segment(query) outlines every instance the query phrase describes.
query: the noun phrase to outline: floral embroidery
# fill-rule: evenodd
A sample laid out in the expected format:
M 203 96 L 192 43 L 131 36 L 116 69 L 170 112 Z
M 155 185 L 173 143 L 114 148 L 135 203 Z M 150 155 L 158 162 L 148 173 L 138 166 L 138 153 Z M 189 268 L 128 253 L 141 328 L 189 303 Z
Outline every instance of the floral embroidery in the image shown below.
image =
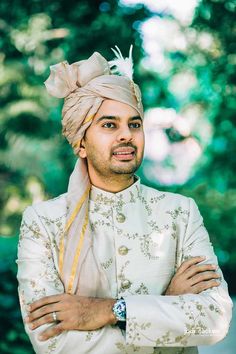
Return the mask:
M 135 290 L 135 293 L 138 294 L 142 295 L 143 293 L 143 295 L 146 294 L 146 295 L 150 293 L 149 292 L 147 286 L 142 282 L 138 288 L 138 289 Z
M 29 225 L 26 221 L 27 220 L 23 220 L 21 224 L 20 231 L 19 241 L 20 241 L 29 233 L 31 233 L 31 237 L 34 239 L 38 239 L 42 237 L 41 233 L 40 232 L 40 228 L 37 223 L 33 220 Z
M 139 341 L 141 340 L 141 336 L 143 336 L 151 341 L 153 341 L 153 340 L 147 337 L 143 332 L 146 329 L 151 327 L 151 323 L 149 322 L 139 324 L 136 318 L 137 317 L 131 317 L 127 319 L 127 324 L 129 328 L 129 330 L 127 334 L 130 340 L 134 341 L 138 340 Z
M 95 331 L 87 331 L 85 341 L 87 342 L 91 341 L 91 340 L 95 333 Z
M 210 303 L 209 308 L 211 311 L 215 311 L 217 313 L 221 315 L 223 315 L 222 311 L 219 309 L 220 308 L 212 304 L 211 305 Z
M 173 220 L 171 224 L 172 230 L 171 237 L 172 235 L 173 239 L 177 239 L 179 232 L 178 233 L 179 223 L 181 222 L 187 226 L 189 214 L 189 211 L 187 210 L 183 210 L 182 207 L 178 207 L 171 211 L 171 210 L 166 211 L 166 214 L 169 214 Z
M 57 349 L 57 338 L 50 338 L 49 340 L 50 344 L 48 346 L 48 351 L 47 349 L 46 354 L 50 354 Z
M 121 282 L 125 280 L 125 276 L 124 272 L 126 267 L 127 267 L 130 262 L 128 259 L 122 267 L 121 266 L 120 272 L 117 277 Z M 120 292 L 122 292 L 126 290 L 121 287 L 120 290 Z
M 155 260 L 159 259 L 159 256 L 153 255 L 151 251 L 151 248 L 156 246 L 156 244 L 150 236 L 151 236 L 152 232 L 148 233 L 150 234 L 145 234 L 141 235 L 137 233 L 132 234 L 128 233 L 122 233 L 122 236 L 132 240 L 136 239 L 139 240 L 140 248 L 140 250 L 144 256 L 151 260 Z
M 158 202 L 166 197 L 166 195 L 164 192 L 163 194 L 153 197 L 149 198 L 151 199 L 149 200 L 151 204 L 158 203 Z
M 140 249 L 143 254 L 151 260 L 155 260 L 159 259 L 159 256 L 153 255 L 150 250 L 152 246 L 156 246 L 155 242 L 150 237 L 151 233 L 147 235 L 142 235 L 144 236 L 140 237 Z
M 172 227 L 173 233 L 172 231 L 171 236 L 174 238 L 172 239 L 176 239 L 178 235 L 178 228 L 177 223 L 173 222 L 172 223 Z
M 105 262 L 102 262 L 101 264 L 104 269 L 107 269 L 110 265 L 111 267 L 112 262 L 113 264 L 113 259 L 111 258 L 109 258 L 109 260 Z
M 140 351 L 140 347 L 132 345 L 127 347 L 126 345 L 120 342 L 116 342 L 118 343 L 115 343 L 116 347 L 123 352 L 121 353 L 124 354 L 130 354 L 130 350 L 132 347 L 133 352 L 138 352 Z
M 182 335 L 175 336 L 174 338 L 172 332 L 168 331 L 161 336 L 156 339 L 150 337 L 145 333 L 144 333 L 146 329 L 151 327 L 151 322 L 138 322 L 136 318 L 132 317 L 128 319 L 129 332 L 129 339 L 133 342 L 140 341 L 142 336 L 152 342 L 154 347 L 164 346 L 168 346 L 176 344 L 178 346 L 188 346 L 188 338 L 194 335 L 201 335 L 208 334 L 209 330 L 207 326 L 202 319 L 206 317 L 206 310 L 205 306 L 198 301 L 192 300 L 186 301 L 185 296 L 178 295 L 179 301 L 173 301 L 172 304 L 180 308 L 185 314 L 185 318 L 189 320 L 185 324 L 185 330 Z M 212 304 L 209 307 L 209 308 L 219 314 L 221 314 L 220 310 Z
M 143 205 L 144 203 L 144 206 L 146 210 L 148 215 L 150 216 L 152 213 L 152 209 L 145 197 L 141 196 L 143 197 L 140 197 L 140 200 Z
M 128 233 L 124 233 L 120 228 L 120 232 L 122 233 L 122 237 L 123 236 L 129 239 L 129 240 L 133 240 L 141 237 L 137 232 L 132 234 Z
M 169 225 L 167 224 L 162 227 L 164 228 L 160 228 L 157 223 L 157 221 L 151 220 L 149 221 L 147 221 L 147 223 L 152 229 L 152 231 L 155 231 L 160 233 L 164 230 L 168 230 L 169 229 Z
M 107 226 L 105 227 L 110 227 L 111 225 L 111 223 L 109 222 L 105 222 L 104 220 L 100 220 L 100 219 L 93 222 L 90 222 L 91 230 L 94 231 L 100 227 L 103 226 L 101 227 Z
M 180 264 L 182 260 L 191 257 L 191 251 L 194 246 L 194 241 L 187 248 L 183 243 L 182 238 L 185 233 L 188 223 L 189 213 L 188 208 L 180 207 L 179 199 L 168 204 L 169 199 L 174 200 L 169 194 L 156 192 L 144 187 L 133 186 L 130 190 L 111 198 L 102 193 L 98 193 L 95 199 L 89 206 L 91 228 L 94 233 L 96 245 L 102 245 L 96 249 L 98 260 L 112 284 L 112 293 L 120 295 L 161 295 L 162 285 L 167 277 L 171 277 L 171 271 L 176 258 L 176 264 Z M 171 306 L 177 315 L 181 312 L 183 320 L 181 324 L 181 332 L 176 333 L 170 330 L 155 332 L 155 321 L 151 322 L 144 317 L 144 321 L 137 318 L 130 312 L 131 318 L 127 318 L 127 331 L 122 335 L 127 337 L 129 345 L 122 341 L 122 336 L 119 342 L 112 342 L 121 353 L 147 353 L 141 343 L 149 341 L 148 350 L 156 354 L 174 353 L 172 354 L 197 353 L 194 347 L 183 347 L 189 345 L 189 339 L 196 335 L 206 334 L 208 316 L 219 318 L 222 312 L 216 303 L 211 303 L 206 306 L 191 297 L 187 299 L 182 295 L 171 300 Z M 30 240 L 42 248 L 45 256 L 39 261 L 36 276 L 29 274 L 26 284 L 20 284 L 19 291 L 20 303 L 24 313 L 26 305 L 48 294 L 47 283 L 59 293 L 64 292 L 63 285 L 54 264 L 53 257 L 58 253 L 57 244 L 64 227 L 66 214 L 54 217 L 51 204 L 43 215 L 39 215 L 31 220 L 23 220 L 19 245 L 20 251 L 24 256 L 24 242 Z M 94 331 L 86 331 L 83 342 L 95 348 L 97 338 Z M 58 337 L 47 342 L 46 354 L 54 353 L 58 348 Z M 166 273 L 154 285 L 153 280 L 166 265 Z M 129 250 L 126 255 L 119 254 L 118 247 L 122 245 L 126 246 Z M 126 218 L 125 222 L 119 222 L 114 216 L 122 212 Z M 122 288 L 122 281 L 126 281 L 127 288 Z M 161 253 L 163 261 L 156 261 Z M 138 220 L 139 214 L 143 218 L 142 223 Z M 137 259 L 140 267 L 135 268 Z M 169 205 L 174 205 L 173 209 L 169 209 Z M 164 267 L 159 270 L 159 263 Z M 63 213 L 67 206 L 63 205 Z M 140 214 L 136 213 L 136 209 L 140 211 Z M 45 238 L 45 229 L 48 233 Z M 135 219 L 130 220 L 129 215 Z M 138 208 L 134 204 L 138 202 Z M 115 258 L 119 257 L 118 263 Z M 141 266 L 145 269 L 143 273 Z
M 184 216 L 184 215 L 188 215 L 186 216 L 189 217 L 189 211 L 187 210 L 183 210 L 182 207 L 177 207 L 179 208 L 175 208 L 173 211 L 169 211 L 165 212 L 170 215 L 173 219 L 177 219 L 180 216 L 182 216 L 182 221 L 187 222 L 187 220 Z
M 132 203 L 135 203 L 136 202 L 134 193 L 130 191 L 130 201 L 128 202 Z
M 97 203 L 97 205 L 113 206 L 114 202 L 114 199 L 103 195 L 104 194 L 100 193 L 96 195 L 95 203 Z
M 202 318 L 206 317 L 206 312 L 207 310 L 205 306 L 198 301 L 192 299 L 188 301 L 187 302 L 183 296 L 178 296 L 179 300 L 179 302 L 175 301 L 171 304 L 175 305 L 181 309 L 189 320 L 190 321 L 185 323 L 185 332 L 183 335 L 175 337 L 175 342 L 179 343 L 184 346 L 186 346 L 188 342 L 188 338 L 192 335 L 198 335 L 205 334 L 208 330 L 208 328 L 205 323 L 204 324 Z M 214 306 L 215 305 L 212 305 L 212 310 Z

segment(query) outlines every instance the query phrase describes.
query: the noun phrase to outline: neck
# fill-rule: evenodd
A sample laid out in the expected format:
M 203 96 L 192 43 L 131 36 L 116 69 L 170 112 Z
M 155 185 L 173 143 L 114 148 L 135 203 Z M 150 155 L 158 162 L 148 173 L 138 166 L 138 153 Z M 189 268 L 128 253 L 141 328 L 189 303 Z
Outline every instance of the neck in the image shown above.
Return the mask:
M 89 174 L 91 183 L 94 186 L 98 188 L 108 192 L 115 193 L 119 192 L 129 187 L 134 183 L 135 179 L 133 174 L 123 174 L 114 176 L 106 177 L 108 176 L 104 177 L 105 176 L 99 178 L 98 176 Z

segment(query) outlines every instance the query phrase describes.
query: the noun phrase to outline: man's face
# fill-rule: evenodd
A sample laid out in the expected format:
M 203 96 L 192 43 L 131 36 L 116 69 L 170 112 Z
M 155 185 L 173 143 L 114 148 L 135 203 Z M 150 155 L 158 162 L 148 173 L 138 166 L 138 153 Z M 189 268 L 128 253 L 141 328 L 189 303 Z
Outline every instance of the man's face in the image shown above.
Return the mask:
M 95 116 L 92 123 L 87 130 L 84 138 L 81 143 L 82 147 L 79 154 L 83 158 L 87 158 L 89 175 L 94 174 L 105 177 L 114 177 L 114 175 L 127 174 L 133 174 L 138 168 L 142 162 L 144 146 L 144 140 L 143 123 L 141 118 L 135 109 L 128 105 L 114 100 L 106 99 L 102 104 Z

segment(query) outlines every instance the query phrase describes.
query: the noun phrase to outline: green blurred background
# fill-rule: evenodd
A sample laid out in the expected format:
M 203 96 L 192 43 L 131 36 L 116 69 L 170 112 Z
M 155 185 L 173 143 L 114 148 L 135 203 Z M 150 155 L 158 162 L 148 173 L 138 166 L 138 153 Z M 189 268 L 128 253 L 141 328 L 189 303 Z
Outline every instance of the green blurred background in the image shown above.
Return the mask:
M 19 229 L 22 213 L 26 206 L 38 201 L 54 197 L 66 191 L 68 179 L 76 160 L 71 149 L 61 134 L 61 100 L 49 97 L 43 85 L 49 74 L 49 66 L 64 60 L 71 63 L 88 57 L 97 50 L 109 60 L 114 58 L 110 48 L 118 45 L 124 55 L 128 55 L 130 43 L 134 45 L 133 55 L 135 68 L 134 79 L 141 87 L 146 115 L 145 119 L 146 141 L 145 159 L 139 173 L 144 183 L 163 190 L 177 192 L 194 198 L 198 204 L 232 295 L 236 294 L 235 271 L 236 260 L 235 211 L 236 202 L 235 181 L 236 161 L 234 148 L 236 132 L 233 122 L 236 105 L 236 50 L 236 25 L 235 18 L 236 0 L 195 0 L 157 1 L 111 0 L 107 1 L 93 0 L 53 0 L 49 1 L 37 0 L 12 1 L 2 0 L 0 4 L 0 206 L 0 311 L 1 315 L 0 344 L 0 353 L 23 354 L 33 353 L 23 328 L 18 305 L 15 261 Z

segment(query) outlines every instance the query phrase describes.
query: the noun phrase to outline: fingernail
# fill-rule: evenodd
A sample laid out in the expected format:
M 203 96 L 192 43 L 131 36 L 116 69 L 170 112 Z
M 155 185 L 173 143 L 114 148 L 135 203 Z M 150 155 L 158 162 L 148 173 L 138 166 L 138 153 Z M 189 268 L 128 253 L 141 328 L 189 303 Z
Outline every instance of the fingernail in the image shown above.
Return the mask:
M 38 338 L 40 341 L 44 340 L 44 337 L 41 335 L 39 335 Z
M 212 268 L 215 269 L 218 267 L 216 265 L 212 265 Z
M 27 317 L 29 316 L 25 317 L 25 322 L 28 323 L 29 321 L 29 317 Z
M 26 309 L 29 313 L 31 310 L 31 306 L 27 306 Z
M 30 329 L 33 329 L 34 327 L 34 325 L 32 324 L 30 324 L 28 325 Z

